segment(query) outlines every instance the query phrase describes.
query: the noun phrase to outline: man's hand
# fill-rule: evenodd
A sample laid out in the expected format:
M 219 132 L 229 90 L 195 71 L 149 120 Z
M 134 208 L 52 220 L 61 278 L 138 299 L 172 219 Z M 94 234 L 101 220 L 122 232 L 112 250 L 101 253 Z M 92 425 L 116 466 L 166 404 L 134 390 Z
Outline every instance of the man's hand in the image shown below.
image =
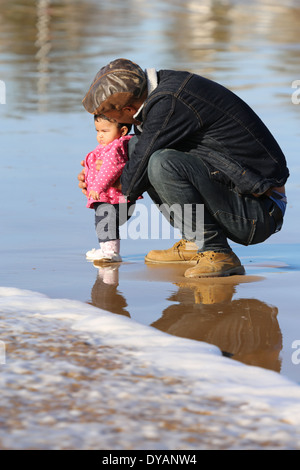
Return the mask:
M 280 193 L 285 194 L 285 186 L 280 186 L 282 187 L 272 187 L 268 189 L 265 193 L 261 194 L 252 193 L 254 194 L 252 195 L 256 197 L 265 196 L 271 196 L 273 191 L 276 191 Z
M 119 177 L 115 182 L 113 186 L 117 189 L 121 191 L 122 191 L 122 187 L 121 182 Z
M 87 195 L 86 185 L 85 180 L 85 168 L 84 168 L 83 168 L 81 172 L 78 175 L 79 184 L 78 185 L 81 189 L 83 193 L 83 194 Z M 84 161 L 81 161 L 81 165 L 84 167 L 84 163 Z

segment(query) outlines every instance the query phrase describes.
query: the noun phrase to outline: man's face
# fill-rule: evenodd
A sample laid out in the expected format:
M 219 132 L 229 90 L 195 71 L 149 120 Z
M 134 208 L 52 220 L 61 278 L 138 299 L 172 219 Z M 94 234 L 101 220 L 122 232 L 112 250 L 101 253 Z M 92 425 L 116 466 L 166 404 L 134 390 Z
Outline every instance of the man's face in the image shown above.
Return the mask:
M 104 115 L 110 119 L 113 119 L 120 123 L 124 123 L 137 125 L 141 123 L 132 117 L 136 114 L 138 107 L 137 109 L 131 105 L 120 110 L 110 110 L 105 112 Z

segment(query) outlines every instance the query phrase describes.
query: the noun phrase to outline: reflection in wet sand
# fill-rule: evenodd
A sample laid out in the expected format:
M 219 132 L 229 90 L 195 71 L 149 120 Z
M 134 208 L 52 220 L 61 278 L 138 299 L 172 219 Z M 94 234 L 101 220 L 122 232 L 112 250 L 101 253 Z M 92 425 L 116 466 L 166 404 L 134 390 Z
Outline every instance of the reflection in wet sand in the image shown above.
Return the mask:
M 168 299 L 175 303 L 164 310 L 160 319 L 151 325 L 170 334 L 195 340 L 202 341 L 218 346 L 223 353 L 245 363 L 270 369 L 279 372 L 281 364 L 279 356 L 282 346 L 282 337 L 277 319 L 278 309 L 259 300 L 243 298 L 232 301 L 232 297 L 235 292 L 235 285 L 209 282 L 211 283 L 181 284 L 177 292 Z
M 130 317 L 130 315 L 126 308 L 127 304 L 125 299 L 118 289 L 119 281 L 119 265 L 105 266 L 98 268 L 97 278 L 91 292 L 91 304 L 97 307 L 110 312 Z
M 172 335 L 213 344 L 219 347 L 223 354 L 247 364 L 262 367 L 280 372 L 281 366 L 280 354 L 282 347 L 282 337 L 277 317 L 278 309 L 257 299 L 251 298 L 245 298 L 233 299 L 237 287 L 240 283 L 257 281 L 261 278 L 254 276 L 233 276 L 225 278 L 203 279 L 196 282 L 183 279 L 179 274 L 183 266 L 158 266 L 154 267 L 145 265 L 143 269 L 132 275 L 127 267 L 126 279 L 146 281 L 143 285 L 143 295 L 137 295 L 137 300 L 143 308 L 146 295 L 147 284 L 159 277 L 177 288 L 167 299 L 171 304 L 160 313 L 156 312 L 158 319 L 151 323 L 153 327 Z M 119 266 L 107 266 L 99 268 L 97 279 L 92 289 L 91 302 L 96 307 L 121 315 L 131 316 L 125 297 L 118 288 L 119 284 Z M 171 274 L 168 280 L 163 277 L 167 270 L 169 274 L 173 271 L 173 280 Z

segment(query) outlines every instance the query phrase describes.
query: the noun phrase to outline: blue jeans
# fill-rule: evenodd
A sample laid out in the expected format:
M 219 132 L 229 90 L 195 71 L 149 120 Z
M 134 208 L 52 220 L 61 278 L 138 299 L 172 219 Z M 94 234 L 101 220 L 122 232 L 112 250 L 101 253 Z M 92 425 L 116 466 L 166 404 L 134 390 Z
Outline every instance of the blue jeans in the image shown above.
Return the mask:
M 231 251 L 227 238 L 244 245 L 261 243 L 282 227 L 282 215 L 277 205 L 267 196 L 256 197 L 252 195 L 239 194 L 232 186 L 213 180 L 210 172 L 201 157 L 170 149 L 165 149 L 154 152 L 150 158 L 148 166 L 148 177 L 151 185 L 148 189 L 148 193 L 154 202 L 159 205 L 164 204 L 180 208 L 183 215 L 184 204 L 204 205 L 204 239 L 199 251 L 215 251 L 227 253 Z M 183 223 L 182 237 L 191 241 L 190 233 L 195 230 L 195 222 L 193 217 L 188 223 Z M 202 236 L 192 238 L 197 242 Z

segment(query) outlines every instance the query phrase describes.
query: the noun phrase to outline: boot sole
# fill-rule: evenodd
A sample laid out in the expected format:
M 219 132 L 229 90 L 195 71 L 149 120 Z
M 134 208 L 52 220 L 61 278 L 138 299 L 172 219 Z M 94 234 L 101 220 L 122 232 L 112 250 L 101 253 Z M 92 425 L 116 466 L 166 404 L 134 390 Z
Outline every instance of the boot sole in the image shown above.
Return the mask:
M 197 262 L 198 261 L 188 260 L 180 260 L 182 259 L 174 260 L 155 260 L 147 258 L 147 255 L 145 258 L 145 262 L 151 264 L 190 264 L 196 264 Z
M 197 274 L 194 276 L 186 276 L 185 274 L 185 277 L 190 279 L 199 278 L 204 278 L 221 277 L 225 277 L 233 275 L 243 275 L 245 274 L 245 270 L 243 266 L 239 266 L 239 267 L 232 268 L 224 272 L 205 273 L 201 274 L 202 273 Z

